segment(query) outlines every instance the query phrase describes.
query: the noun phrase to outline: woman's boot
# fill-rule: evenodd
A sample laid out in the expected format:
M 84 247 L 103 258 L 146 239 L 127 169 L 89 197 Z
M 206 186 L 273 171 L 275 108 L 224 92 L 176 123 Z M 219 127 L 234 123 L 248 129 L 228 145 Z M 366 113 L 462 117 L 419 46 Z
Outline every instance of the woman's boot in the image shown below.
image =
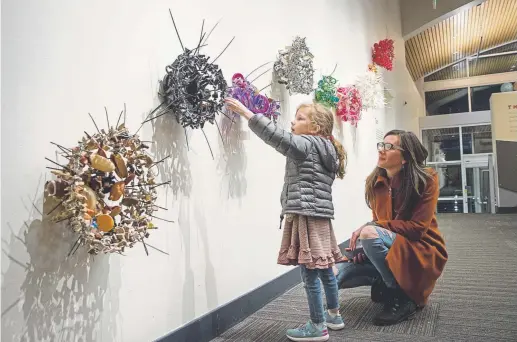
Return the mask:
M 407 296 L 402 289 L 398 288 L 396 289 L 390 289 L 386 292 L 391 296 L 386 302 L 383 311 L 376 316 L 373 321 L 374 325 L 383 326 L 389 325 L 393 325 L 411 318 L 413 317 L 417 310 L 417 304 Z

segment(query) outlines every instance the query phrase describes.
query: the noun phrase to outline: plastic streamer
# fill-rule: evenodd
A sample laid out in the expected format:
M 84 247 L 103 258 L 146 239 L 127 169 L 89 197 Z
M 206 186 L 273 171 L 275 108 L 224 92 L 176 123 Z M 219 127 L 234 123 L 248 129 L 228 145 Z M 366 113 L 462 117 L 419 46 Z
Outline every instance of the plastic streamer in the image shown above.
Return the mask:
M 384 82 L 379 74 L 373 71 L 368 71 L 363 75 L 357 78 L 355 85 L 359 92 L 362 100 L 362 106 L 365 110 L 381 108 L 385 106 L 386 102 L 384 94 Z
M 361 118 L 362 105 L 362 101 L 360 93 L 358 89 L 354 86 L 339 87 L 337 91 L 337 96 L 339 99 L 336 110 L 336 115 L 346 122 L 350 122 L 352 125 L 357 127 L 358 122 Z
M 331 108 L 335 108 L 339 100 L 339 99 L 336 95 L 336 88 L 337 80 L 331 76 L 323 76 L 321 80 L 318 83 L 318 87 L 315 91 L 315 101 Z
M 291 95 L 296 94 L 310 94 L 313 90 L 313 79 L 314 75 L 313 62 L 314 57 L 308 48 L 305 42 L 306 38 L 302 38 L 297 36 L 294 40 L 291 46 L 282 51 L 280 51 L 277 60 L 274 65 L 274 71 L 278 77 L 278 83 L 285 84 Z
M 238 100 L 252 112 L 256 114 L 261 114 L 276 122 L 277 119 L 280 114 L 280 103 L 264 95 L 260 94 L 256 87 L 251 84 L 241 73 L 235 73 L 232 78 L 232 86 L 228 88 L 228 94 L 229 96 Z
M 393 61 L 395 57 L 394 50 L 394 41 L 391 39 L 384 39 L 373 45 L 372 52 L 372 59 L 373 63 L 377 65 L 386 69 L 386 70 L 391 71 L 393 67 Z

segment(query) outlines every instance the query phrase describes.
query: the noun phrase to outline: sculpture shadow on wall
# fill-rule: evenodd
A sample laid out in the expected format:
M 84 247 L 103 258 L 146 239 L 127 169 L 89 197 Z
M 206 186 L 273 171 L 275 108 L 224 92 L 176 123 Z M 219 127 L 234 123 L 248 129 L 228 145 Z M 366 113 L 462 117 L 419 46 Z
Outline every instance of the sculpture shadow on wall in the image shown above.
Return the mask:
M 195 288 L 194 271 L 191 259 L 191 210 L 190 199 L 192 187 L 192 177 L 188 155 L 189 150 L 187 130 L 181 126 L 173 115 L 168 113 L 160 116 L 153 123 L 153 140 L 154 142 L 152 150 L 157 160 L 167 159 L 157 165 L 162 181 L 171 181 L 168 189 L 172 191 L 174 198 L 179 199 L 178 226 L 181 233 L 185 275 L 183 286 L 182 297 L 182 323 L 185 323 L 195 318 Z
M 353 125 L 346 122 L 335 116 L 335 124 L 337 135 L 338 140 L 342 143 L 347 153 L 350 153 L 350 149 L 346 141 L 345 136 L 350 136 L 352 144 L 352 150 L 355 156 L 358 156 L 359 152 L 357 140 L 357 127 Z
M 278 83 L 278 76 L 273 72 L 271 87 L 271 98 L 280 101 L 280 110 L 281 114 L 278 119 L 277 123 L 281 128 L 285 129 L 290 130 L 290 121 L 291 115 L 290 111 L 289 92 L 285 85 Z
M 210 242 L 208 237 L 207 224 L 203 208 L 205 207 L 203 202 L 202 197 L 198 197 L 194 210 L 197 224 L 204 249 L 205 267 L 205 283 L 207 306 L 208 310 L 214 310 L 218 305 L 218 297 L 217 284 L 215 272 L 215 269 L 211 260 L 210 249 Z
M 17 286 L 15 275 L 21 267 L 25 267 L 25 280 L 20 279 L 18 298 L 8 309 L 2 311 L 2 333 L 9 333 L 9 340 L 16 341 L 113 341 L 116 336 L 116 322 L 115 317 L 118 312 L 118 301 L 105 300 L 106 292 L 116 290 L 121 285 L 119 276 L 112 277 L 112 282 L 108 282 L 110 269 L 108 255 L 90 256 L 85 249 L 80 247 L 75 254 L 68 256 L 70 250 L 78 237 L 63 224 L 52 224 L 46 216 L 23 226 L 17 236 L 12 232 L 8 252 L 10 260 L 29 259 L 25 266 L 20 262 L 12 262 L 4 276 L 12 282 L 9 286 Z M 43 205 L 44 212 L 48 212 L 57 203 L 48 198 Z M 14 298 L 3 298 L 2 302 L 6 299 L 13 301 Z M 15 322 L 23 316 L 22 322 Z M 23 302 L 21 306 L 17 305 L 18 302 Z
M 179 124 L 173 115 L 165 114 L 153 121 L 153 139 L 154 143 L 152 149 L 157 161 L 168 158 L 156 165 L 163 181 L 171 181 L 170 186 L 175 196 L 182 194 L 188 197 L 190 196 L 192 186 L 191 179 L 190 164 L 188 158 L 188 135 L 186 129 Z
M 247 187 L 246 174 L 246 169 L 247 161 L 243 141 L 245 133 L 243 130 L 243 120 L 239 115 L 235 115 L 231 113 L 227 113 L 228 116 L 221 115 L 219 127 L 220 127 L 222 139 L 219 139 L 219 155 L 217 165 L 218 170 L 222 173 L 221 194 L 229 199 L 240 199 L 245 196 Z

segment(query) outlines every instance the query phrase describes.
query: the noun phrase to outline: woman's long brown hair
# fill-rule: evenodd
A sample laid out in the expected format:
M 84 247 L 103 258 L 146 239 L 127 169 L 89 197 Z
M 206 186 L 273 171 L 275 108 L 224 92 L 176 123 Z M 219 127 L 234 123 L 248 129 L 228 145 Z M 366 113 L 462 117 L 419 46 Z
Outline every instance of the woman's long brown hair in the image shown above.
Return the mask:
M 399 190 L 402 193 L 403 199 L 401 207 L 399 211 L 404 215 L 412 210 L 412 205 L 417 199 L 421 197 L 428 181 L 432 179 L 432 174 L 426 168 L 426 159 L 429 153 L 414 133 L 408 131 L 398 130 L 393 130 L 385 134 L 384 138 L 391 135 L 399 137 L 400 147 L 405 151 L 401 151 L 405 162 L 401 171 L 401 186 Z M 379 175 L 387 178 L 387 171 L 377 166 L 366 180 L 365 197 L 366 203 L 371 210 L 375 201 L 375 196 L 374 187 Z

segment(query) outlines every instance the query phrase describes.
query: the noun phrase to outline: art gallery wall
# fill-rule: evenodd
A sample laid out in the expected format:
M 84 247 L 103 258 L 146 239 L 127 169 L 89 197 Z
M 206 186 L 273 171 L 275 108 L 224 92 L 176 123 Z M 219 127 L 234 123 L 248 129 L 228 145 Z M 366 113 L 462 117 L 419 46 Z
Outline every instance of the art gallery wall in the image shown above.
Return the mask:
M 152 108 L 158 104 L 157 87 L 165 69 L 182 50 L 167 10 L 172 9 L 184 45 L 191 48 L 196 46 L 204 18 L 206 31 L 221 20 L 202 52 L 215 57 L 235 35 L 235 40 L 218 61 L 228 82 L 235 72 L 247 73 L 263 63 L 274 60 L 278 50 L 289 44 L 296 35 L 304 36 L 315 57 L 316 79 L 338 66 L 334 75 L 345 86 L 367 70 L 372 44 L 387 37 L 395 39 L 396 55 L 394 71 L 383 73 L 392 97 L 391 108 L 365 112 L 356 130 L 344 122 L 334 133 L 345 145 L 349 158 L 346 178 L 335 182 L 334 193 L 336 212 L 334 225 L 339 242 L 347 239 L 353 230 L 371 218 L 363 198 L 364 180 L 375 164 L 377 136 L 394 127 L 417 130 L 417 113 L 423 108 L 422 101 L 405 67 L 398 0 L 259 1 L 254 2 L 193 0 L 189 1 L 158 0 L 134 1 L 2 0 L 2 109 L 1 141 L 2 227 L 2 340 L 21 341 L 148 341 L 159 337 L 203 314 L 265 283 L 290 269 L 275 264 L 282 231 L 278 229 L 280 208 L 279 197 L 283 179 L 285 159 L 249 133 L 240 140 L 233 137 L 229 143 L 235 154 L 225 153 L 216 125 L 207 125 L 204 131 L 214 154 L 213 160 L 202 130 L 185 131 L 166 118 L 143 126 L 140 132 L 144 140 L 154 140 L 151 150 L 158 157 L 172 155 L 172 161 L 160 165 L 160 178 L 172 181 L 172 186 L 161 190 L 158 204 L 169 209 L 156 214 L 175 223 L 156 221 L 160 229 L 151 232 L 149 257 L 141 244 L 125 252 L 126 256 L 100 255 L 90 259 L 81 251 L 67 259 L 68 251 L 75 240 L 69 232 L 42 219 L 44 182 L 50 178 L 44 156 L 56 160 L 55 148 L 50 141 L 72 147 L 84 133 L 96 130 L 87 113 L 92 114 L 99 126 L 106 128 L 105 105 L 113 125 L 125 103 L 127 107 L 126 125 L 134 132 Z M 310 101 L 310 96 L 285 96 L 280 124 L 287 126 L 299 104 Z M 271 73 L 267 73 L 254 83 L 261 88 L 271 83 Z M 250 132 L 243 123 L 242 131 Z

